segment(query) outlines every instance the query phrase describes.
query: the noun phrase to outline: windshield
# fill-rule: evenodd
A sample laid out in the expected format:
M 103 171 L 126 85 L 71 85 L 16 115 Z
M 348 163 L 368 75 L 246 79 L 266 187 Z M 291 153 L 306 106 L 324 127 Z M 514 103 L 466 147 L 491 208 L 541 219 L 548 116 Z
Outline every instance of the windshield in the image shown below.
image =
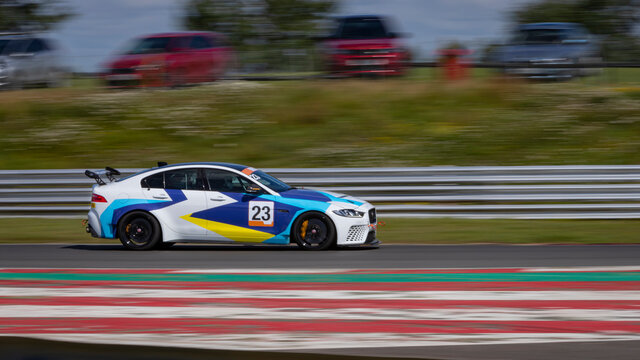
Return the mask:
M 30 41 L 28 40 L 18 39 L 20 40 L 5 40 L 7 41 L 4 45 L 0 52 L 6 55 L 10 55 L 23 52 L 25 51 L 27 46 Z
M 513 43 L 521 44 L 540 43 L 559 43 L 568 38 L 569 31 L 564 29 L 534 29 L 532 30 L 522 30 L 518 31 L 512 40 Z
M 338 37 L 342 39 L 372 39 L 389 37 L 385 29 L 384 25 L 380 19 L 376 18 L 361 18 L 359 19 L 348 19 L 344 20 L 341 31 Z
M 257 170 L 250 175 L 251 178 L 265 186 L 266 186 L 274 191 L 278 192 L 282 192 L 291 189 L 292 187 L 280 180 L 260 170 Z
M 160 53 L 169 52 L 169 44 L 172 38 L 170 37 L 155 37 L 151 38 L 145 38 L 138 41 L 130 49 L 125 52 L 127 54 L 143 54 Z

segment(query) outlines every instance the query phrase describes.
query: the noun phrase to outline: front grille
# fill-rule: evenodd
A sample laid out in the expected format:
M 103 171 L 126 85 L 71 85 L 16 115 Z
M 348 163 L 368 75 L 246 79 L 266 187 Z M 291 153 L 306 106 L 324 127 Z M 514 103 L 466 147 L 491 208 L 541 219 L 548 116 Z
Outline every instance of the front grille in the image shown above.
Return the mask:
M 376 210 L 377 209 L 373 208 L 369 210 L 369 218 L 370 224 L 375 224 L 377 223 L 377 219 Z
M 112 69 L 111 70 L 111 74 L 131 74 L 135 72 L 136 71 L 132 68 L 114 68 Z
M 350 56 L 351 55 L 380 55 L 389 54 L 391 51 L 391 49 L 362 49 L 358 50 L 348 50 Z
M 349 243 L 361 243 L 365 241 L 366 235 L 367 237 L 369 227 L 366 225 L 355 225 L 350 227 L 347 235 L 346 242 Z

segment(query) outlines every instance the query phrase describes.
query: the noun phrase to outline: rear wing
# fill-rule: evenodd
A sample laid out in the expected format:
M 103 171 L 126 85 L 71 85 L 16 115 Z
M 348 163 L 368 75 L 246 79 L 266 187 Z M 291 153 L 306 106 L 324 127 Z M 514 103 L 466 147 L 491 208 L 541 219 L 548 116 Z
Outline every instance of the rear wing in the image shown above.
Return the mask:
M 115 175 L 116 176 L 122 175 L 119 171 L 113 168 L 109 167 L 105 167 L 105 169 L 96 171 L 86 170 L 84 174 L 88 177 L 94 179 L 98 185 L 106 185 L 106 182 L 102 178 L 102 176 L 106 177 L 110 183 L 116 181 Z

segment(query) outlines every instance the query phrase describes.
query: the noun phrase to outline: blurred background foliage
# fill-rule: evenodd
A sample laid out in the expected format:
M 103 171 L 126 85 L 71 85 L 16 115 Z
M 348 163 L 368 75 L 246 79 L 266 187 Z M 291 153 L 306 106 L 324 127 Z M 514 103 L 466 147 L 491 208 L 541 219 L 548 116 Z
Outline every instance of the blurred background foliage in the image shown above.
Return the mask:
M 243 70 L 258 71 L 269 70 L 282 64 L 283 58 L 289 54 L 296 53 L 306 58 L 314 51 L 315 42 L 311 37 L 325 27 L 328 16 L 337 9 L 336 1 L 330 0 L 189 0 L 184 7 L 183 26 L 190 30 L 204 30 L 220 32 L 228 35 L 231 43 L 240 56 L 239 63 L 249 63 L 256 68 Z M 306 62 L 302 67 L 309 68 Z
M 73 17 L 73 12 L 63 1 L 57 0 L 0 0 L 0 32 L 40 31 L 50 30 L 60 23 Z

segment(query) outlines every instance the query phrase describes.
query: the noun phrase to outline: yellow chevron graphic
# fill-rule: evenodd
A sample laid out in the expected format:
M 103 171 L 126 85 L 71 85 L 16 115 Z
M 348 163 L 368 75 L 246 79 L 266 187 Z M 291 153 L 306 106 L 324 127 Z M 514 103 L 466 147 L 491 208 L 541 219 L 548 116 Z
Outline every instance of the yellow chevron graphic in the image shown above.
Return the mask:
M 189 214 L 181 217 L 183 219 L 229 239 L 236 241 L 260 243 L 275 236 L 269 233 L 264 232 L 238 226 L 193 217 Z

